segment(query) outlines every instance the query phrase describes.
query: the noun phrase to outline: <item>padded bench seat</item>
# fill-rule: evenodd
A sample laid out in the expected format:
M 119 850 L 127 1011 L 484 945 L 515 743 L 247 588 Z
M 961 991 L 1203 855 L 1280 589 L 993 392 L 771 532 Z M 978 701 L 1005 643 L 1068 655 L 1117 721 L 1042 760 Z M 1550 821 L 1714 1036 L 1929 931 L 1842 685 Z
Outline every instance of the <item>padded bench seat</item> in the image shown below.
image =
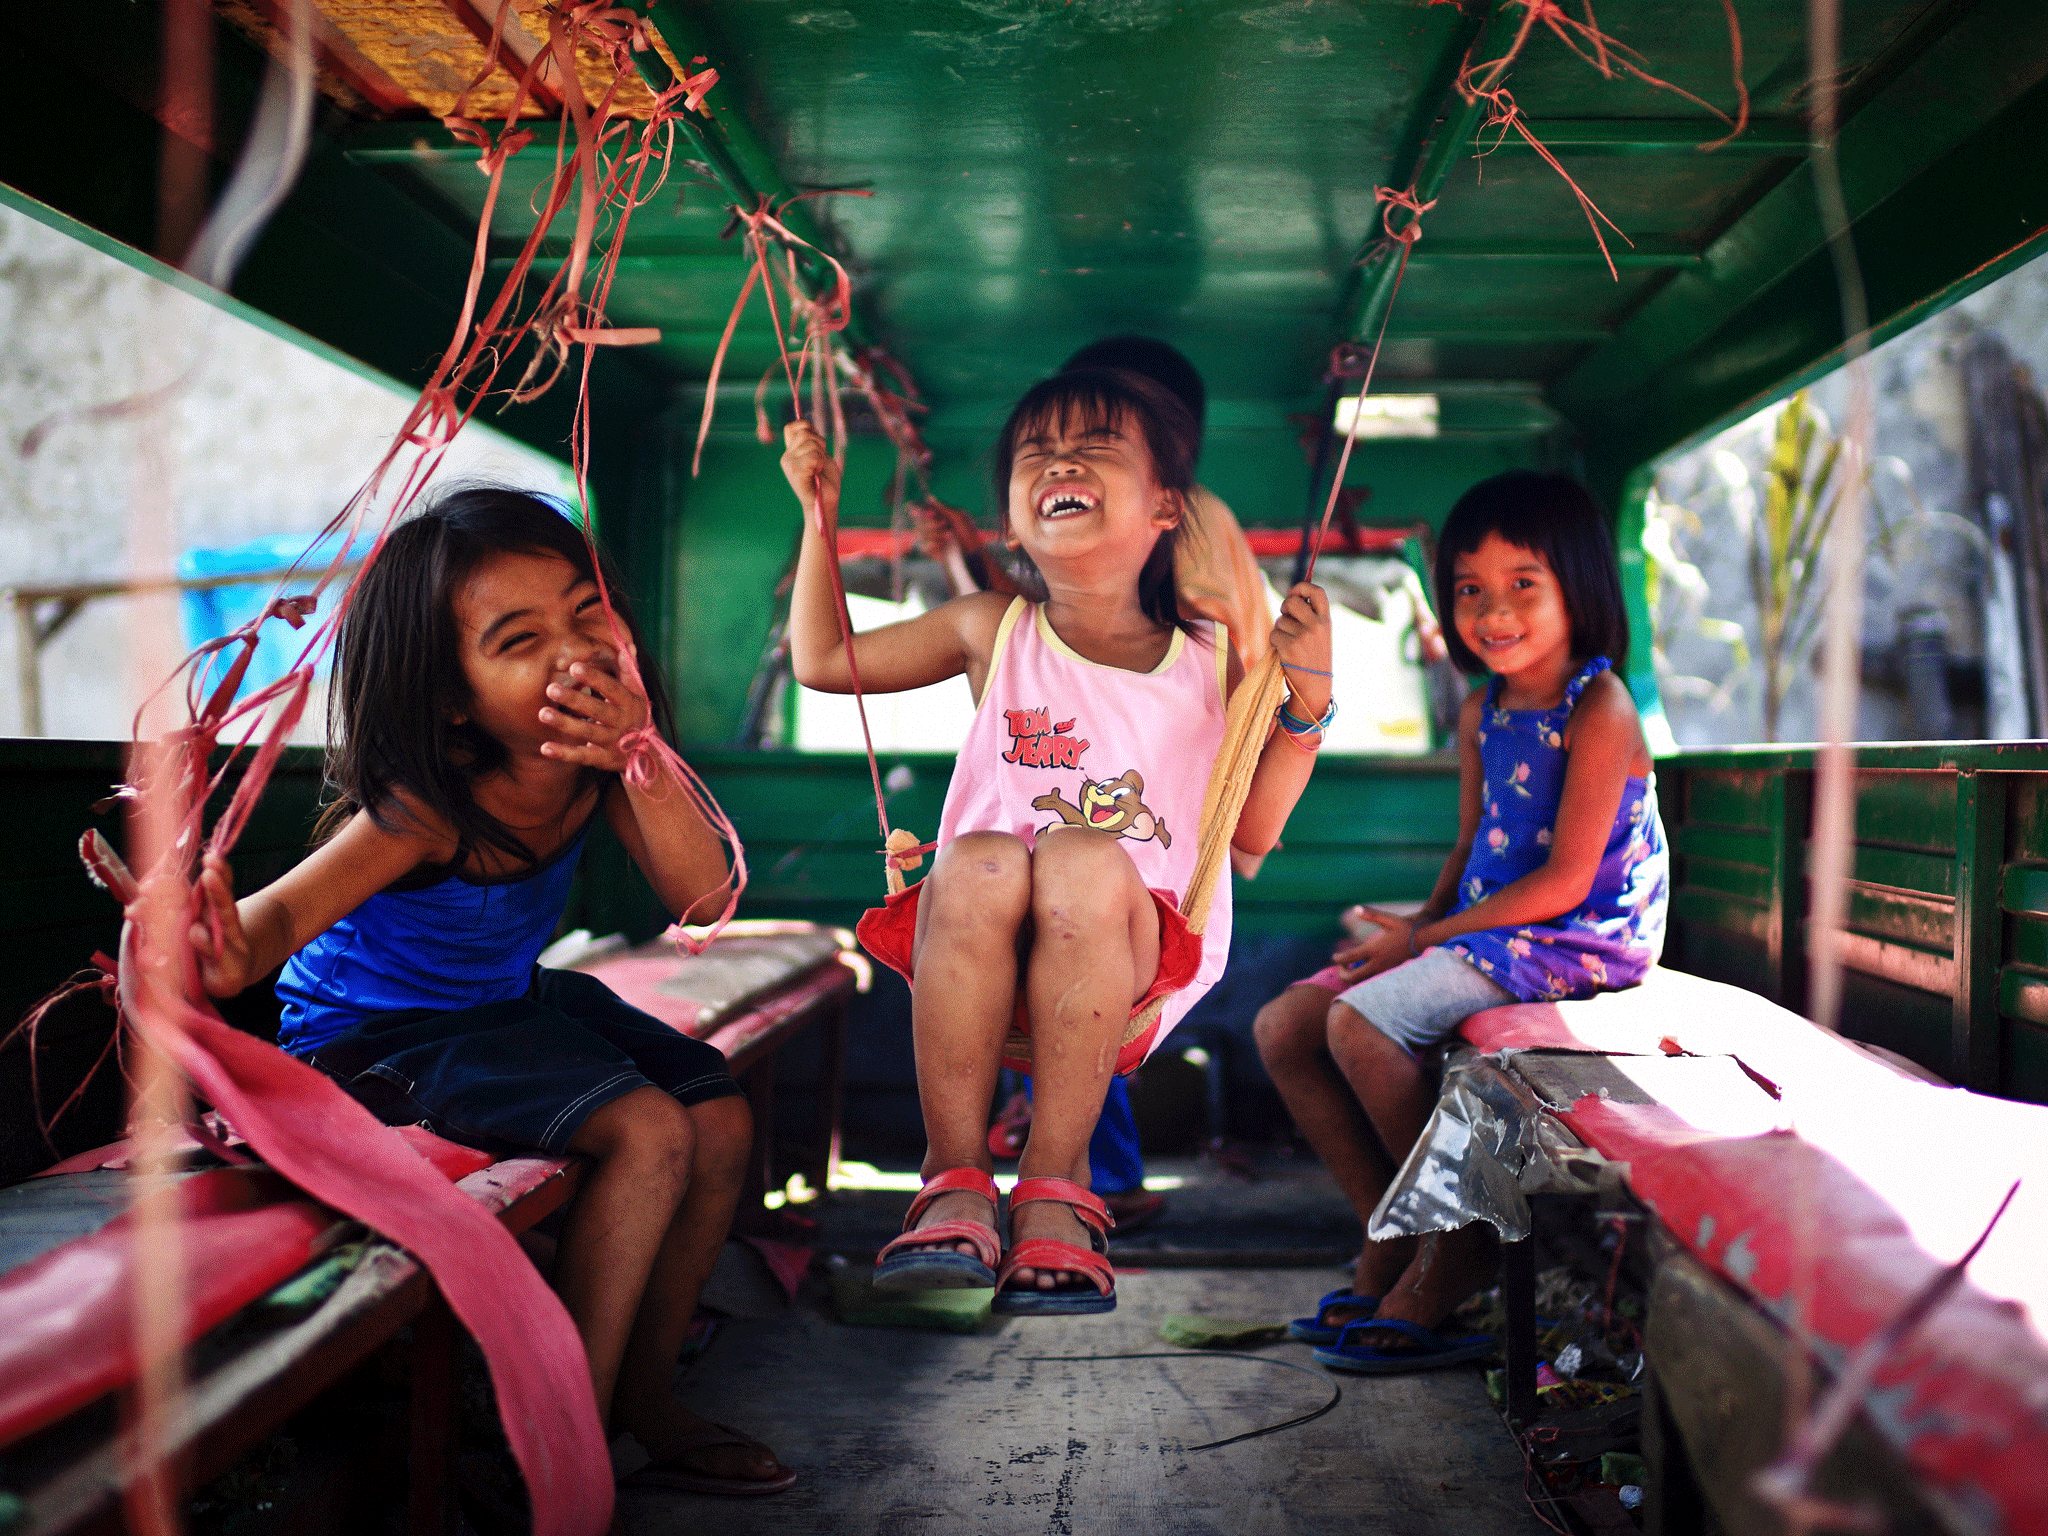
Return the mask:
M 1678 1245 L 1783 1326 L 1797 1318 L 1802 1265 L 1812 1265 L 1803 1335 L 1818 1358 L 1835 1371 L 1938 1273 L 1968 1250 L 2016 1180 L 2022 1188 L 1958 1289 L 1892 1353 L 1862 1408 L 1921 1484 L 1968 1530 L 2048 1532 L 2048 1201 L 2048 1107 L 1990 1098 L 1916 1078 L 1752 993 L 1678 972 L 1658 969 L 1638 988 L 1565 1004 L 1516 1004 L 1476 1014 L 1460 1031 L 1475 1050 L 1505 1057 L 1526 1082 L 1572 1081 L 1573 1073 L 1543 1068 L 1568 1056 L 1603 1056 L 1597 1071 L 1635 1091 L 1587 1091 L 1546 1111 L 1613 1165 Z
M 178 1176 L 186 1223 L 188 1339 L 195 1343 L 257 1302 L 278 1302 L 333 1267 L 304 1316 L 260 1329 L 195 1378 L 179 1439 L 188 1486 L 204 1481 L 409 1323 L 415 1330 L 412 1519 L 414 1530 L 446 1530 L 455 1326 L 423 1266 L 400 1248 L 372 1237 L 345 1268 L 333 1251 L 363 1231 L 259 1165 L 200 1167 Z M 130 1147 L 123 1141 L 75 1156 L 0 1194 L 0 1449 L 16 1447 L 133 1379 L 127 1309 L 129 1250 L 125 1179 Z M 835 929 L 749 924 L 696 959 L 655 947 L 588 966 L 631 1001 L 722 1049 L 757 1101 L 757 1145 L 766 1148 L 766 1098 L 774 1052 L 808 1024 L 826 1026 L 828 1067 L 817 1183 L 822 1189 L 836 1148 L 842 1004 L 858 983 Z M 497 1158 L 411 1126 L 391 1130 L 517 1234 L 566 1202 L 581 1176 L 579 1158 Z M 126 1464 L 118 1435 L 66 1460 L 31 1485 L 13 1487 L 26 1509 L 10 1536 L 54 1536 L 111 1519 L 119 1508 Z M 239 1152 L 238 1139 L 217 1124 L 215 1141 Z

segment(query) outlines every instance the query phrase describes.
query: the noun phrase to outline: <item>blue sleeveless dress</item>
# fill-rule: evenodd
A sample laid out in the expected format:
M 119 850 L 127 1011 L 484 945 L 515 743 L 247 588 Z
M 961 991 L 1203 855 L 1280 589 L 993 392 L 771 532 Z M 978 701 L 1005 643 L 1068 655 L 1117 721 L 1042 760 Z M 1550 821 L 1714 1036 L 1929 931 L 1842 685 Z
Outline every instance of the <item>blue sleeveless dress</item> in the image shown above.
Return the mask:
M 1662 952 L 1669 884 L 1669 861 L 1652 776 L 1629 778 L 1591 890 L 1581 906 L 1554 921 L 1460 935 L 1444 946 L 1524 1001 L 1565 1000 L 1630 986 L 1640 981 Z M 1597 656 L 1575 673 L 1560 704 L 1551 710 L 1507 710 L 1498 705 L 1502 678 L 1490 680 L 1477 738 L 1484 776 L 1482 813 L 1453 911 L 1462 911 L 1547 862 L 1566 771 L 1565 730 L 1582 691 L 1610 662 Z
M 536 962 L 562 915 L 591 820 L 547 860 L 510 879 L 480 880 L 455 872 L 425 887 L 379 891 L 287 961 L 276 988 L 284 1004 L 279 1044 L 324 1072 L 387 1124 L 419 1124 L 445 1138 L 507 1156 L 524 1148 L 564 1153 L 588 1117 L 617 1098 L 651 1085 L 686 1107 L 741 1093 L 720 1050 L 624 1003 L 593 974 L 543 969 Z

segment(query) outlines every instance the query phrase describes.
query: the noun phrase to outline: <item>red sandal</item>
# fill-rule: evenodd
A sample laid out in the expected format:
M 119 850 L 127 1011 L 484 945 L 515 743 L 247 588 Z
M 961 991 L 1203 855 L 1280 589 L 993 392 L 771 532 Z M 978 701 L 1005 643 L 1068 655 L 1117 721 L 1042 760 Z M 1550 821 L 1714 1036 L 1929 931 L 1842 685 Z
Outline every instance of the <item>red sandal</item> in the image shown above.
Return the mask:
M 1011 1219 L 1020 1205 L 1042 1202 L 1066 1204 L 1089 1232 L 1090 1249 L 1047 1237 L 1016 1242 L 1001 1264 L 991 1311 L 1009 1315 L 1065 1315 L 1105 1313 L 1116 1309 L 1114 1271 L 1106 1256 L 1107 1234 L 1116 1222 L 1103 1201 L 1075 1182 L 1064 1178 L 1038 1177 L 1018 1180 L 1010 1195 Z M 1083 1281 L 1047 1291 L 1034 1287 L 1005 1288 L 1016 1270 L 1027 1267 L 1042 1271 L 1064 1270 L 1084 1277 Z
M 880 1291 L 987 1288 L 998 1284 L 994 1266 L 1000 1261 L 1000 1245 L 993 1229 L 961 1218 L 917 1229 L 917 1220 L 935 1197 L 960 1190 L 987 1198 L 994 1213 L 999 1193 L 991 1175 L 975 1167 L 947 1169 L 926 1182 L 911 1204 L 901 1234 L 880 1250 L 872 1284 Z M 976 1248 L 973 1257 L 950 1248 L 930 1246 L 965 1241 Z

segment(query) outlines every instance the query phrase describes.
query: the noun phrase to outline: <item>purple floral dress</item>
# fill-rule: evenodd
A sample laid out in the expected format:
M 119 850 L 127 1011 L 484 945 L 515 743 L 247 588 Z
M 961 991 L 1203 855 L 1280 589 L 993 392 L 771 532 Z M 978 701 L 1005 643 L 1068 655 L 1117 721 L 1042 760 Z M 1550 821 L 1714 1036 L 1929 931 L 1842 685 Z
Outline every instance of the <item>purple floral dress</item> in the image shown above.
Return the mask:
M 1654 778 L 1629 777 L 1591 892 L 1579 908 L 1551 922 L 1462 934 L 1444 946 L 1525 1001 L 1563 1000 L 1630 986 L 1640 981 L 1662 951 L 1668 890 L 1668 855 L 1656 804 Z M 1605 657 L 1595 657 L 1571 679 L 1561 703 L 1553 709 L 1512 711 L 1499 707 L 1500 676 L 1490 681 L 1478 736 L 1484 779 L 1481 816 L 1454 910 L 1462 911 L 1547 862 L 1568 762 L 1562 736 L 1586 683 L 1611 665 Z

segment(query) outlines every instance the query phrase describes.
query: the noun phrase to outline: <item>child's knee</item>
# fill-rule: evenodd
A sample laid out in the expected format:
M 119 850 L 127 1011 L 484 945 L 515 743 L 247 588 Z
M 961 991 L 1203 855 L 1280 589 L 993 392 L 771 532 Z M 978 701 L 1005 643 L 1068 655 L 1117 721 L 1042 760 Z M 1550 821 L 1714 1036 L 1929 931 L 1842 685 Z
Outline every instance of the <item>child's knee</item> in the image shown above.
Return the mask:
M 1333 1001 L 1328 1008 L 1325 1021 L 1326 1037 L 1332 1048 L 1379 1055 L 1386 1049 L 1400 1050 L 1375 1024 L 1349 1005 L 1340 1001 Z
M 932 903 L 928 922 L 952 922 L 963 918 L 1007 920 L 1012 929 L 1028 910 L 1032 880 L 1032 853 L 1019 838 L 1007 833 L 974 832 L 953 839 L 939 854 L 924 899 Z
M 690 1106 L 688 1112 L 695 1132 L 698 1169 L 723 1174 L 743 1173 L 752 1148 L 753 1118 L 750 1103 L 743 1094 L 732 1094 Z
M 1364 1070 L 1379 1078 L 1391 1080 L 1419 1079 L 1421 1070 L 1416 1058 L 1409 1048 L 1356 1010 L 1341 1002 L 1331 1004 L 1327 1019 L 1327 1039 L 1329 1049 L 1343 1070 L 1352 1073 Z
M 605 1162 L 624 1157 L 686 1180 L 696 1146 L 696 1131 L 688 1111 L 663 1091 L 648 1084 L 607 1103 L 588 1117 L 571 1142 L 572 1148 Z
M 1068 929 L 1098 937 L 1097 925 L 1108 925 L 1126 913 L 1135 900 L 1149 899 L 1130 859 L 1111 836 L 1086 831 L 1064 830 L 1040 838 L 1034 856 L 1030 906 L 1040 934 Z
M 1269 1069 L 1284 1067 L 1313 1056 L 1324 1047 L 1327 1027 L 1327 994 L 1319 988 L 1290 987 L 1266 1004 L 1254 1018 L 1253 1034 L 1262 1059 Z

